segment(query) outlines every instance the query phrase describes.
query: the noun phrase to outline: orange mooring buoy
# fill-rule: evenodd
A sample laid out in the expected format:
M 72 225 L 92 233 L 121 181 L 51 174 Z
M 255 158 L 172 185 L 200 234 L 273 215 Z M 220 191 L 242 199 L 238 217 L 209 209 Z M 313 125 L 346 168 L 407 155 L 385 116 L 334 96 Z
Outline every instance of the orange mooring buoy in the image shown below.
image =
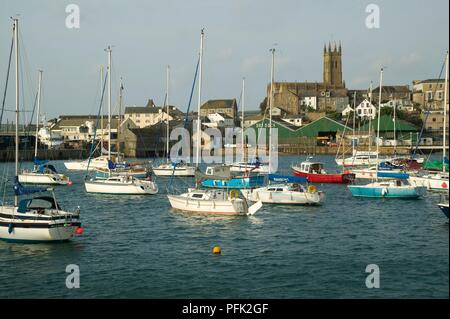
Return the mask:
M 213 254 L 221 254 L 221 248 L 219 246 L 215 246 L 213 249 Z

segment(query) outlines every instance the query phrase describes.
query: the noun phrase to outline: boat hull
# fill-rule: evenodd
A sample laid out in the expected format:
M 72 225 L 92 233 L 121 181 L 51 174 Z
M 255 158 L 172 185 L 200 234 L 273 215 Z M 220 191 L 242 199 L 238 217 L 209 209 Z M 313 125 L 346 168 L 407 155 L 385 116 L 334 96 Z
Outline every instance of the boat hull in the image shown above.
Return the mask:
M 331 183 L 346 184 L 350 183 L 355 179 L 355 175 L 350 173 L 334 174 L 314 174 L 306 173 L 293 169 L 293 174 L 296 176 L 303 177 L 307 178 L 308 182 L 311 183 Z
M 69 218 L 60 218 L 56 220 L 44 220 L 24 214 L 17 213 L 17 207 L 0 207 L 0 239 L 8 241 L 23 242 L 49 242 L 66 241 L 71 239 L 75 233 L 75 230 L 82 225 L 75 216 L 79 215 L 73 215 Z
M 104 180 L 97 180 L 95 181 L 85 181 L 85 186 L 86 192 L 90 193 L 109 194 L 135 195 L 152 195 L 158 193 L 158 188 L 155 183 L 144 181 L 139 182 L 141 183 L 132 183 L 128 184 L 122 183 L 111 183 Z
M 246 199 L 255 202 L 260 201 L 264 204 L 289 205 L 319 205 L 324 201 L 325 197 L 324 193 L 320 192 L 308 193 L 310 192 L 285 192 L 281 193 L 268 191 L 264 186 L 263 188 L 247 190 L 241 190 L 241 192 Z
M 209 201 L 199 200 L 194 199 L 185 197 L 181 195 L 168 195 L 169 201 L 173 209 L 180 211 L 206 215 L 214 215 L 237 216 L 242 216 L 247 215 L 248 208 L 246 203 L 242 199 Z
M 64 175 L 60 174 L 47 174 L 33 173 L 29 172 L 31 173 L 23 173 L 18 175 L 18 179 L 20 183 L 31 184 L 35 184 L 56 185 L 66 185 L 70 183 L 70 181 L 68 177 Z
M 396 198 L 415 199 L 420 197 L 420 195 L 414 187 L 387 187 L 379 186 L 369 187 L 366 185 L 349 185 L 348 187 L 351 193 L 355 197 L 383 198 Z
M 202 182 L 202 186 L 207 188 L 228 189 L 242 189 L 260 187 L 264 184 L 265 179 L 264 176 L 250 176 L 252 177 L 234 178 L 227 180 L 205 180 Z
M 182 167 L 176 167 L 174 171 L 172 165 L 166 165 L 162 166 L 155 167 L 152 169 L 155 175 L 160 176 L 170 176 L 174 175 L 175 176 L 179 176 L 190 177 L 195 176 L 195 167 L 186 166 Z
M 428 190 L 435 191 L 449 191 L 449 180 L 447 176 L 447 178 L 439 176 L 433 177 L 428 177 L 410 176 L 408 180 L 410 184 L 418 187 L 424 187 Z
M 445 215 L 448 219 L 449 217 L 449 204 L 438 204 L 438 205 L 441 210 Z

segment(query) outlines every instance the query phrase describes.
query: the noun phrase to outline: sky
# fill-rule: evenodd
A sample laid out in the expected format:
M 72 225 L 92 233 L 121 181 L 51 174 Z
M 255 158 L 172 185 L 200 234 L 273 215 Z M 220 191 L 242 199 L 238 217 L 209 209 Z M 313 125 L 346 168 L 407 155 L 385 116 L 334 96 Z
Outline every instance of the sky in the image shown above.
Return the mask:
M 12 16 L 19 15 L 23 92 L 23 107 L 26 121 L 32 108 L 37 87 L 38 69 L 43 69 L 42 112 L 48 120 L 62 114 L 97 114 L 99 107 L 100 83 L 100 67 L 107 64 L 106 46 L 112 45 L 113 112 L 117 110 L 119 79 L 123 78 L 125 106 L 144 106 L 148 99 L 154 99 L 157 105 L 163 104 L 166 88 L 166 65 L 171 67 L 169 102 L 186 111 L 199 49 L 201 28 L 205 28 L 202 101 L 210 99 L 240 98 L 242 78 L 246 79 L 245 101 L 246 109 L 258 109 L 270 77 L 270 48 L 275 47 L 275 81 L 322 81 L 322 56 L 324 43 L 331 41 L 342 42 L 343 58 L 343 77 L 349 89 L 366 89 L 372 80 L 377 87 L 380 66 L 385 66 L 384 85 L 411 85 L 412 80 L 438 77 L 448 47 L 449 31 L 449 2 L 445 0 L 351 0 L 347 1 L 331 0 L 163 0 L 0 0 L 0 92 L 3 96 L 12 32 Z M 80 28 L 66 28 L 66 5 L 77 4 L 80 10 Z M 366 28 L 367 8 L 371 3 L 379 7 L 379 28 Z M 14 108 L 14 74 L 12 72 L 5 106 L 9 110 Z M 191 107 L 197 109 L 196 93 Z M 8 111 L 5 116 L 11 121 L 13 113 Z

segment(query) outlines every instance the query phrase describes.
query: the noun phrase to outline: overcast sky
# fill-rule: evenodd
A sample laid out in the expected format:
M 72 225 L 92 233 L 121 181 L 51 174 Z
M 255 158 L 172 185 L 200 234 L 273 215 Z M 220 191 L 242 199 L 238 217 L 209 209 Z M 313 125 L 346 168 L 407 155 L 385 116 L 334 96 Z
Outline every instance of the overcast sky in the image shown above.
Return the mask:
M 44 69 L 43 99 L 42 107 L 47 119 L 63 114 L 94 114 L 98 111 L 99 67 L 106 64 L 107 58 L 104 48 L 113 44 L 113 69 L 114 101 L 117 100 L 119 78 L 123 76 L 125 105 L 144 105 L 150 97 L 159 105 L 164 102 L 166 64 L 171 66 L 171 87 L 170 102 L 185 111 L 189 95 L 199 48 L 200 28 L 205 27 L 203 100 L 240 97 L 242 76 L 246 78 L 246 104 L 249 109 L 257 109 L 264 96 L 270 73 L 270 48 L 276 44 L 276 81 L 322 81 L 322 46 L 329 41 L 341 41 L 343 49 L 343 75 L 348 88 L 367 88 L 372 79 L 377 86 L 379 65 L 386 65 L 385 84 L 410 84 L 412 80 L 437 77 L 443 61 L 449 38 L 448 0 L 378 0 L 364 1 L 312 0 L 308 1 L 292 0 L 269 1 L 265 0 L 164 0 L 158 1 L 124 0 L 0 0 L 0 92 L 3 93 L 11 36 L 12 16 L 20 13 L 20 24 L 23 62 L 25 109 L 32 108 L 33 96 L 37 89 L 37 69 Z M 81 19 L 79 29 L 66 29 L 66 6 L 73 3 L 80 7 Z M 366 28 L 366 6 L 373 3 L 380 7 L 380 29 Z M 7 108 L 14 108 L 14 82 L 12 80 L 7 99 Z M 8 119 L 12 119 L 12 113 L 7 112 Z M 195 96 L 193 107 L 197 105 Z

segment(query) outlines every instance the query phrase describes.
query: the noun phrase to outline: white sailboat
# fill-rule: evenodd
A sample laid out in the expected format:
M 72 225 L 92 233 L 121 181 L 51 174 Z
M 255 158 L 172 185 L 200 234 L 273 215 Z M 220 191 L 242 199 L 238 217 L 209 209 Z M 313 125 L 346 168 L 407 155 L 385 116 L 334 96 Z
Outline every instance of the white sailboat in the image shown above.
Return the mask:
M 39 69 L 38 86 L 37 105 L 36 126 L 36 130 L 34 156 L 34 166 L 33 170 L 23 170 L 18 176 L 19 183 L 34 184 L 61 185 L 72 184 L 69 178 L 63 174 L 58 173 L 53 165 L 48 164 L 48 161 L 42 161 L 38 159 L 39 127 L 40 108 L 41 96 L 41 89 L 42 75 L 43 71 Z
M 447 114 L 448 82 L 448 65 L 449 55 L 448 50 L 446 56 L 445 69 L 446 69 L 445 73 L 444 96 L 444 114 L 443 131 L 442 168 L 442 172 L 436 173 L 428 173 L 421 175 L 410 176 L 409 181 L 412 185 L 415 185 L 421 187 L 425 187 L 429 190 L 436 191 L 449 191 L 449 174 L 446 170 L 446 164 L 445 166 L 446 156 L 446 128 Z
M 239 197 L 239 192 L 235 190 L 231 190 L 228 194 L 226 190 L 214 189 L 210 189 L 206 190 L 197 188 L 189 188 L 187 192 L 179 194 L 169 194 L 167 195 L 172 208 L 175 210 L 199 214 L 236 216 L 243 215 L 252 215 L 262 207 L 262 203 L 259 201 L 251 206 L 249 206 L 246 200 Z M 196 157 L 197 168 L 200 161 L 200 149 L 201 145 L 200 140 L 200 129 L 201 125 L 200 120 L 201 93 L 202 85 L 202 65 L 203 51 L 204 31 L 202 28 L 201 33 L 200 42 L 199 65 L 198 105 L 197 130 Z
M 76 211 L 70 212 L 64 211 L 56 200 L 55 195 L 51 189 L 37 188 L 26 188 L 21 185 L 18 179 L 19 139 L 18 135 L 19 117 L 19 49 L 18 32 L 19 22 L 17 18 L 13 18 L 13 27 L 15 51 L 16 97 L 16 106 L 15 117 L 16 121 L 15 136 L 15 178 L 14 189 L 15 193 L 14 200 L 14 205 L 4 205 L 0 206 L 0 239 L 8 241 L 21 242 L 50 242 L 68 240 L 76 233 L 81 235 L 82 231 L 80 220 L 80 212 L 79 207 Z M 19 200 L 19 196 L 46 191 L 50 191 L 52 196 L 43 196 Z
M 86 192 L 91 193 L 114 194 L 124 194 L 128 195 L 133 194 L 139 195 L 143 194 L 148 195 L 156 194 L 158 191 L 158 187 L 154 181 L 152 181 L 150 175 L 147 180 L 141 180 L 133 176 L 128 176 L 120 175 L 120 173 L 112 174 L 110 169 L 107 177 L 99 177 L 95 176 L 85 179 L 85 186 Z M 108 131 L 109 141 L 111 140 L 111 78 L 112 51 L 109 46 L 106 50 L 108 57 L 108 68 L 107 72 L 108 82 Z M 111 163 L 111 143 L 109 142 L 108 145 L 108 163 Z
M 288 205 L 312 205 L 321 203 L 324 199 L 324 194 L 321 192 L 317 192 L 315 186 L 310 186 L 307 191 L 300 183 L 306 183 L 307 179 L 303 177 L 272 175 L 272 114 L 273 98 L 274 76 L 275 49 L 271 49 L 272 56 L 271 71 L 271 81 L 269 101 L 269 181 L 269 185 L 253 189 L 242 189 L 241 192 L 245 198 L 251 201 L 259 201 L 265 204 Z
M 169 94 L 170 72 L 170 66 L 167 66 L 166 77 L 166 110 L 167 114 L 166 133 L 166 163 L 162 163 L 156 167 L 152 167 L 154 174 L 158 176 L 173 176 L 185 177 L 194 176 L 196 168 L 185 163 L 172 163 L 170 160 L 170 140 L 169 117 L 170 113 Z
M 395 179 L 386 181 L 379 181 L 379 165 L 376 165 L 375 176 L 375 181 L 366 185 L 349 185 L 348 187 L 352 195 L 356 197 L 392 198 L 398 198 L 411 199 L 417 198 L 420 196 L 416 187 L 410 185 L 399 179 Z M 381 67 L 380 78 L 380 86 L 378 106 L 377 141 L 380 137 L 380 119 L 381 101 L 382 91 L 383 69 Z M 376 150 L 377 157 L 375 162 L 379 163 L 379 143 L 377 143 L 377 152 Z

